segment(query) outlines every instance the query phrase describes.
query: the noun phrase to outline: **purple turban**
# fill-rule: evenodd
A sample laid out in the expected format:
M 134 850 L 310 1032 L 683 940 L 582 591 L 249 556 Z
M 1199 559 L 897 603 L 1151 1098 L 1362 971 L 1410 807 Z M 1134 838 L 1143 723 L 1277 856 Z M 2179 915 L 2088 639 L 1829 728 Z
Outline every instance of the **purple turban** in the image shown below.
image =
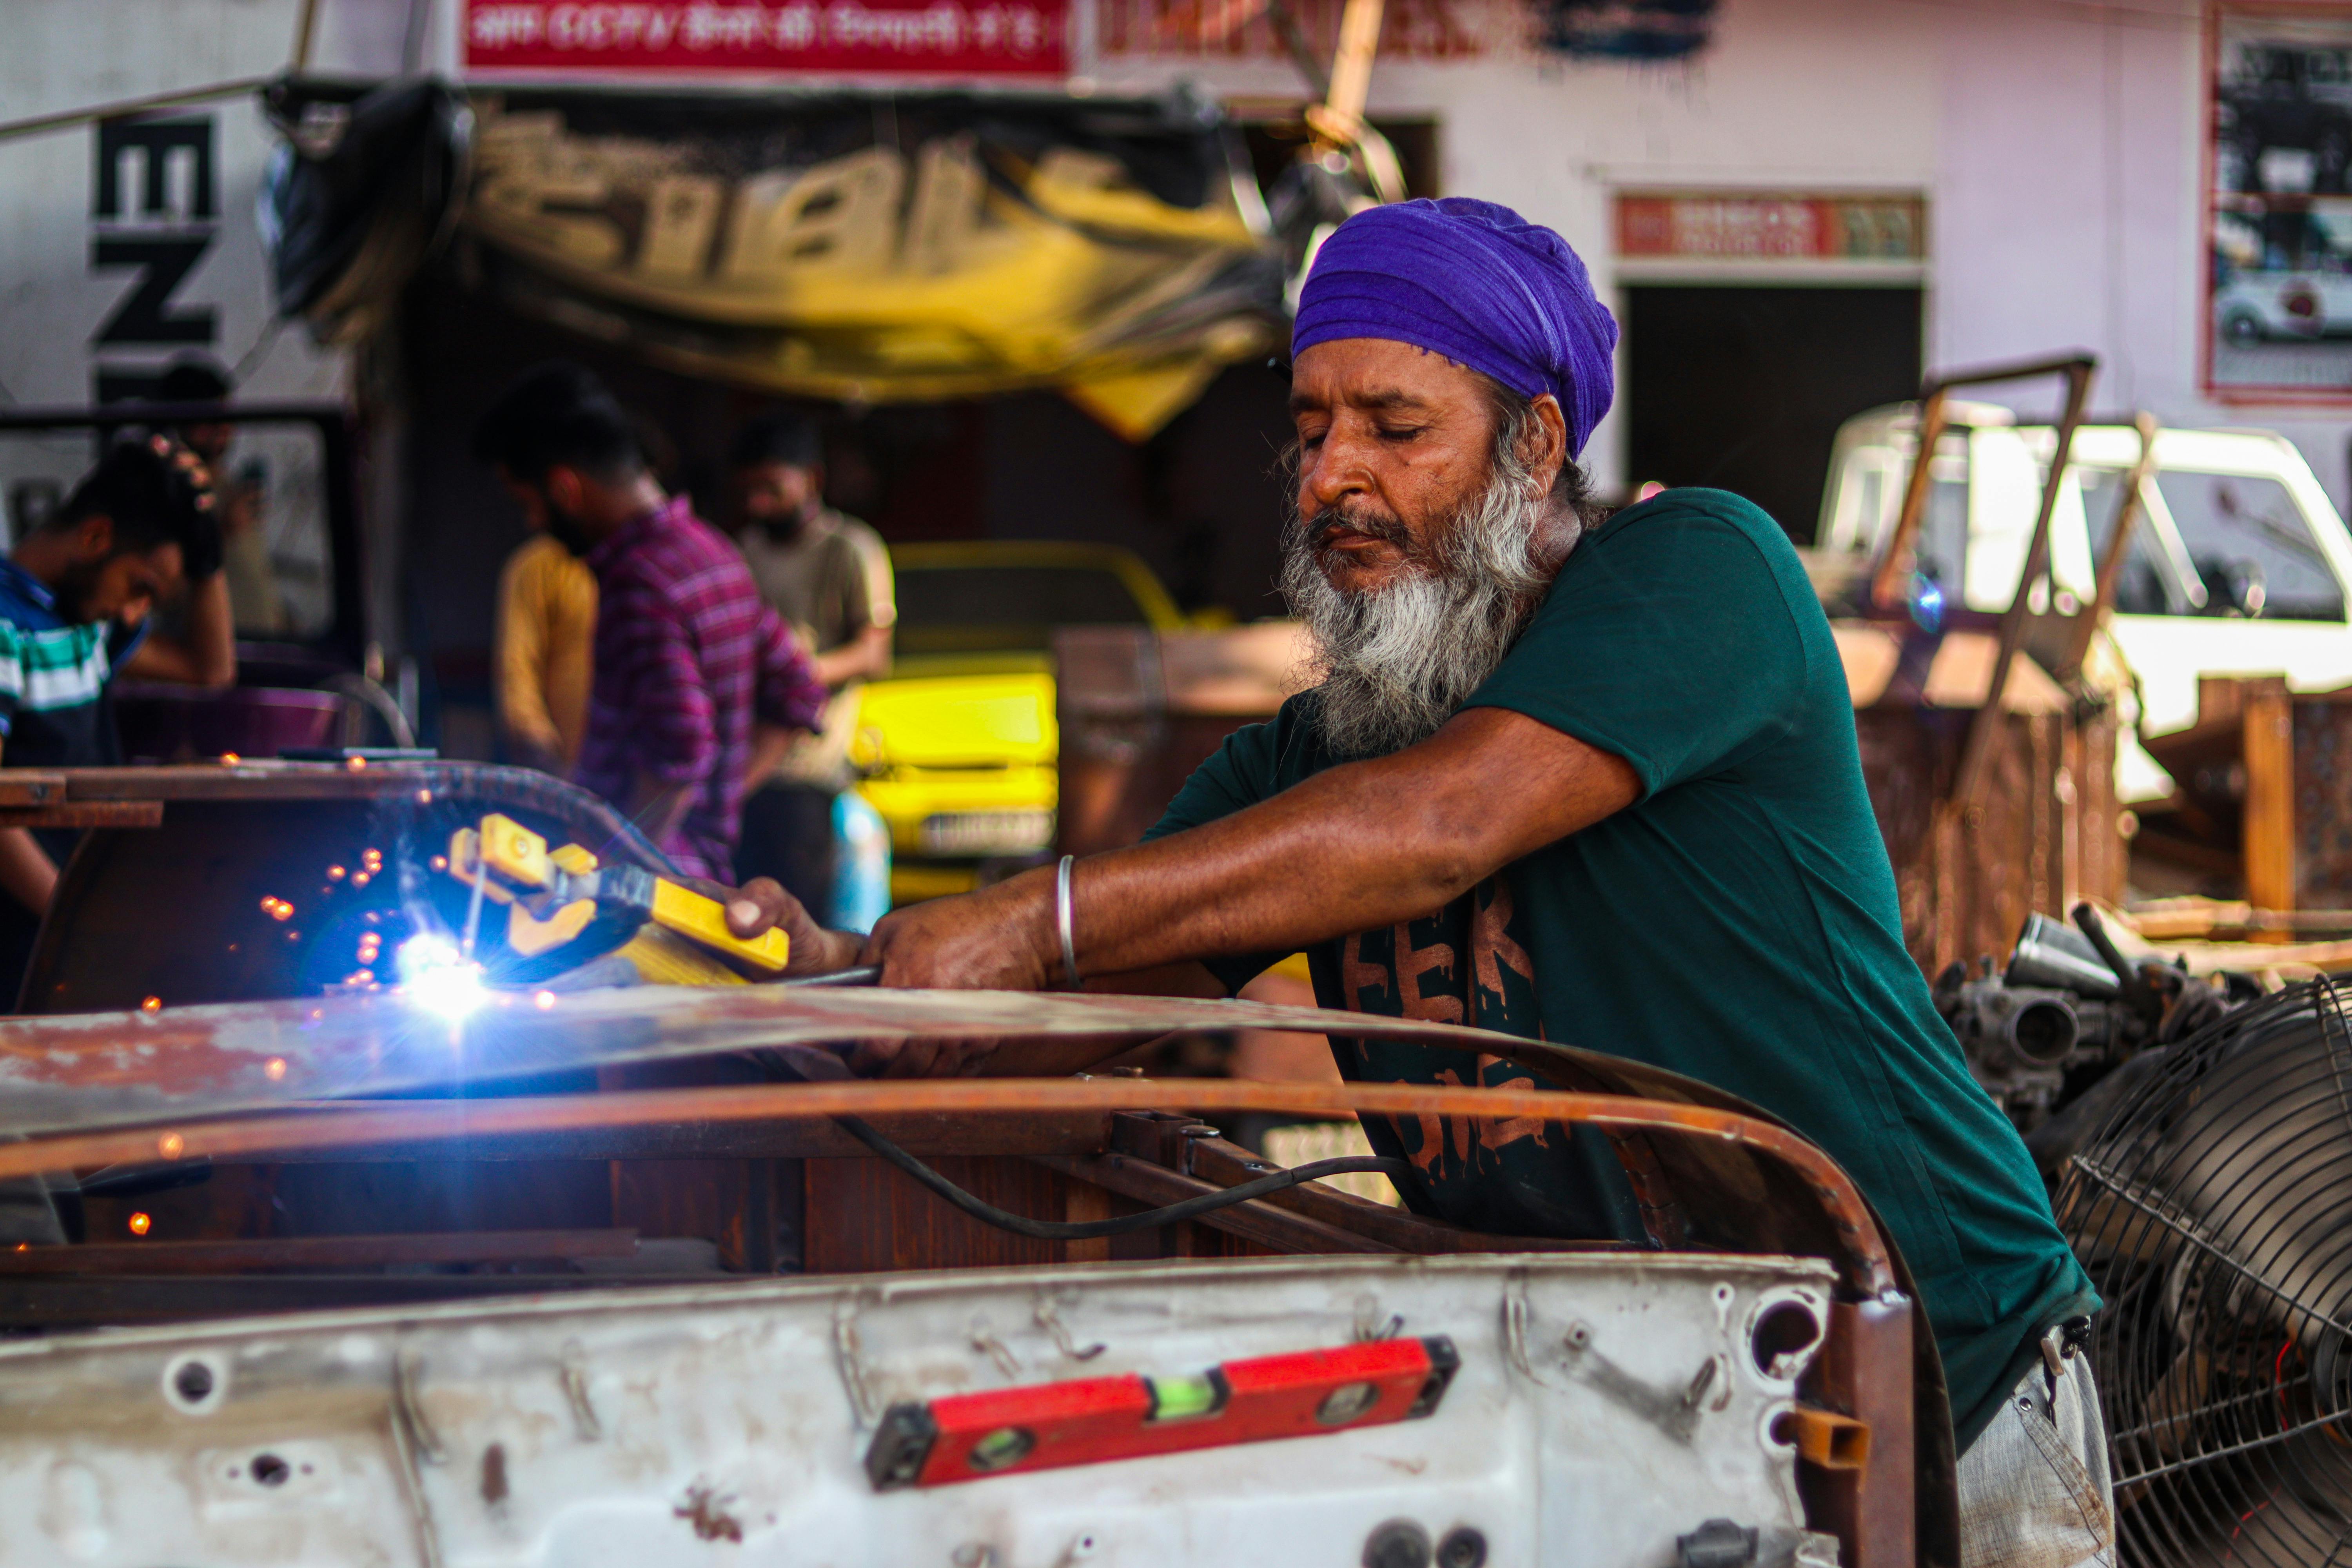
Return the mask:
M 1301 292 L 1294 327 L 1292 355 L 1326 341 L 1373 337 L 1412 344 L 1486 374 L 1524 396 L 1556 395 L 1565 416 L 1571 454 L 1578 453 L 1612 403 L 1617 323 L 1596 297 L 1584 264 L 1560 236 L 1495 203 L 1456 197 L 1373 206 L 1345 221 L 1323 243 Z

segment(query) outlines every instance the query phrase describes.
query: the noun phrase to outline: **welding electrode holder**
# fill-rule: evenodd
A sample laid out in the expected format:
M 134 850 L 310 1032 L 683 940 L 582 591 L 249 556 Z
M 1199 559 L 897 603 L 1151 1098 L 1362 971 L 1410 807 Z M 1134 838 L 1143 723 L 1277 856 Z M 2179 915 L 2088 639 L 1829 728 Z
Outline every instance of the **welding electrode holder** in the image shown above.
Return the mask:
M 646 925 L 659 927 L 763 976 L 780 973 L 788 963 L 789 944 L 784 931 L 775 929 L 749 939 L 738 937 L 729 928 L 719 901 L 637 866 L 601 864 L 593 854 L 575 844 L 551 850 L 545 839 L 506 816 L 494 814 L 452 835 L 447 862 L 450 876 L 509 907 L 507 945 L 516 958 L 535 968 L 579 963 L 620 945 Z

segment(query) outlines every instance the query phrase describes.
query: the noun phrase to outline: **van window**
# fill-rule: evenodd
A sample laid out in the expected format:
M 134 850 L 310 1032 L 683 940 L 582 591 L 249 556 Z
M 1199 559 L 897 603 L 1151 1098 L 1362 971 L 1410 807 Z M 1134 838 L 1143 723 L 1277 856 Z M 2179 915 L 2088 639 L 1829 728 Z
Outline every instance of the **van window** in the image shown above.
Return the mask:
M 2275 479 L 2174 470 L 2158 474 L 2157 487 L 2207 592 L 2206 615 L 2235 614 L 2269 619 L 2343 622 L 2346 616 L 2345 593 L 2288 488 Z
M 215 453 L 215 492 L 225 525 L 225 569 L 236 635 L 245 639 L 309 642 L 331 631 L 335 615 L 332 549 L 330 539 L 325 440 L 317 426 L 306 420 L 261 420 L 226 424 L 226 445 Z M 5 497 L 8 544 L 12 547 L 53 514 L 81 477 L 101 458 L 112 433 L 76 426 L 0 432 L 0 497 Z
M 215 482 L 226 525 L 225 569 L 237 635 L 264 640 L 309 639 L 323 635 L 332 625 L 334 612 L 331 552 L 329 541 L 324 442 L 317 428 L 308 423 L 265 421 L 236 424 L 233 444 L 221 457 Z
M 2196 613 L 2195 596 L 2187 593 L 2163 557 L 2146 512 L 2137 518 L 2130 544 L 2116 584 L 2114 608 L 2117 614 L 2143 616 Z M 2081 492 L 2094 563 L 2104 560 L 2125 489 L 2126 473 L 2117 469 L 2077 467 L 2074 469 Z

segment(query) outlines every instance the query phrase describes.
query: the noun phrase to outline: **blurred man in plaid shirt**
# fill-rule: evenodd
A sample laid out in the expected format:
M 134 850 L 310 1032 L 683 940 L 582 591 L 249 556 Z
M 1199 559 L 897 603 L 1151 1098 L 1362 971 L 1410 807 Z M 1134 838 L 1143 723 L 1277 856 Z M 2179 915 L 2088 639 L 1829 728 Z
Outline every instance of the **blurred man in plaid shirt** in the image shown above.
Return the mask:
M 787 627 L 764 602 L 734 544 L 694 515 L 687 497 L 668 498 L 646 465 L 627 416 L 593 374 L 560 362 L 526 373 L 486 416 L 475 436 L 476 458 L 494 465 L 530 522 L 585 560 L 600 584 L 589 719 L 575 780 L 614 803 L 688 874 L 729 883 L 747 774 L 768 771 L 796 731 L 817 728 L 828 694 Z

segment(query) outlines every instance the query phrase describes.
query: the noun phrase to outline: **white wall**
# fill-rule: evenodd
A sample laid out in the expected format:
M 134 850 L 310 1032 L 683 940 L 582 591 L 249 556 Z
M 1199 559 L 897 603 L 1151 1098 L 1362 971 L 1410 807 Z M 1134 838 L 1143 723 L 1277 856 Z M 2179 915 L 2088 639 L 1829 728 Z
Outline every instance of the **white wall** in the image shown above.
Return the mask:
M 1383 62 L 1373 78 L 1374 112 L 1438 119 L 1446 189 L 1502 201 L 1562 231 L 1612 286 L 1611 196 L 1624 186 L 1924 189 L 1930 213 L 1928 363 L 1945 367 L 2084 345 L 2101 354 L 2100 407 L 2148 407 L 2172 424 L 2269 425 L 2297 439 L 2334 495 L 2347 494 L 2347 414 L 2210 404 L 2198 394 L 2203 25 L 2193 0 L 1723 0 L 1714 43 L 1688 66 L 1570 64 L 1524 52 L 1455 65 Z M 287 60 L 299 0 L 6 0 L 10 47 L 0 53 L 0 120 L 273 69 Z M 89 269 L 92 131 L 84 129 L 0 142 L 0 394 L 18 402 L 79 401 L 89 395 L 90 336 L 130 283 Z M 216 102 L 223 210 L 219 238 L 180 297 L 220 312 L 218 354 L 230 364 L 254 353 L 251 392 L 305 395 L 336 389 L 341 366 L 287 331 L 266 347 L 267 285 L 248 213 L 268 137 L 248 99 Z M 1297 97 L 1297 75 L 1283 63 L 1124 58 L 1088 58 L 1080 67 L 1101 89 L 1159 88 L 1186 78 L 1229 96 Z M 318 65 L 390 74 L 417 0 L 320 0 Z M 455 69 L 458 0 L 430 0 L 426 64 Z M 1612 419 L 1597 434 L 1591 453 L 1604 484 L 1621 479 L 1623 429 Z M 2040 393 L 2019 392 L 2021 408 L 2046 407 Z
M 1454 65 L 1382 63 L 1374 74 L 1373 112 L 1439 118 L 1447 191 L 1502 201 L 1566 234 L 1605 284 L 1613 279 L 1610 199 L 1619 187 L 1916 188 L 1929 196 L 1927 363 L 1945 368 L 2086 346 L 2103 360 L 2094 402 L 2103 410 L 2147 406 L 2172 424 L 2266 425 L 2294 437 L 2338 499 L 2347 491 L 2345 444 L 2352 413 L 2315 418 L 2308 408 L 2212 405 L 2198 395 L 2203 26 L 2196 0 L 2134 0 L 2117 5 L 2038 0 L 1723 0 L 1714 43 L 1688 66 L 1641 67 L 1497 58 Z M 1228 94 L 1297 95 L 1296 73 L 1270 62 L 1237 67 L 1120 58 L 1092 62 L 1104 86 L 1158 86 L 1188 75 Z M 1591 456 L 1604 485 L 1621 480 L 1624 430 L 1612 419 L 1597 433 Z M 2020 408 L 2046 412 L 2049 394 L 2019 389 Z
M 251 95 L 241 93 L 171 111 L 212 119 L 217 222 L 194 221 L 181 174 L 175 174 L 167 214 L 125 211 L 122 224 L 100 225 L 92 209 L 97 128 L 88 124 L 0 140 L 0 400 L 16 405 L 87 403 L 100 365 L 132 372 L 165 363 L 175 353 L 200 352 L 241 373 L 241 395 L 249 398 L 333 397 L 342 389 L 342 357 L 317 353 L 298 326 L 273 331 L 267 270 L 253 217 L 255 197 L 271 138 Z M 6 48 L 0 48 L 0 121 L 12 121 L 275 72 L 289 61 L 299 0 L 5 0 Z M 91 248 L 100 233 L 180 234 L 209 238 L 203 258 L 171 295 L 170 313 L 214 317 L 209 342 L 97 344 L 90 341 L 137 281 L 133 270 L 95 268 Z M 396 69 L 408 0 L 323 0 L 312 58 L 323 69 Z

